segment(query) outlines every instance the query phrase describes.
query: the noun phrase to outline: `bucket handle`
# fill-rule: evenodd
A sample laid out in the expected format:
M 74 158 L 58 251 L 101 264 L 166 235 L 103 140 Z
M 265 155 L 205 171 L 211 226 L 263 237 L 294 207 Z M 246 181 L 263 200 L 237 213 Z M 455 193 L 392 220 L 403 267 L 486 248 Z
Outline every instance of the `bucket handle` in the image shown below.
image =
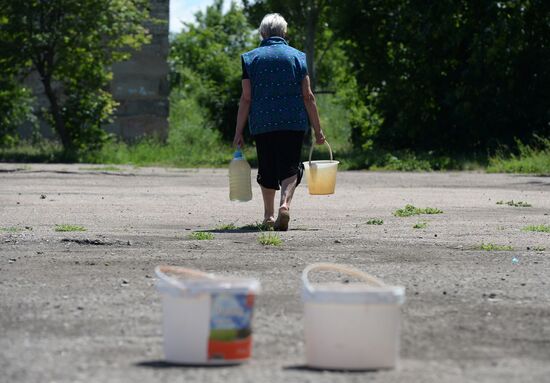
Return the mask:
M 328 146 L 330 157 L 330 161 L 333 161 L 333 156 L 331 148 L 327 140 L 325 140 L 324 143 Z M 311 168 L 311 160 L 314 147 L 315 146 L 313 142 L 310 149 L 309 158 L 309 165 Z
M 308 278 L 309 273 L 314 270 L 321 270 L 336 271 L 352 276 L 356 277 L 366 282 L 371 285 L 382 287 L 386 286 L 384 282 L 370 275 L 355 268 L 349 266 L 336 264 L 326 263 L 316 263 L 307 266 L 304 270 L 302 274 L 302 282 L 304 287 L 307 291 L 311 293 L 314 289 Z
M 177 279 L 171 277 L 166 274 L 168 273 L 176 274 L 200 278 L 207 279 L 214 279 L 215 277 L 211 274 L 191 269 L 181 267 L 171 266 L 156 266 L 155 271 L 157 277 L 170 285 L 175 288 L 182 290 L 188 290 L 187 286 Z

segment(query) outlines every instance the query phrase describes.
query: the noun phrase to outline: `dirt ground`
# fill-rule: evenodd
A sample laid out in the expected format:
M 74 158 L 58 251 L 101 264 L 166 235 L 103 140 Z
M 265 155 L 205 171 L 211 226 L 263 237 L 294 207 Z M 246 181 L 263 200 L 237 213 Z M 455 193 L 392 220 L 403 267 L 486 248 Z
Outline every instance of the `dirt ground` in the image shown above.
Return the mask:
M 121 167 L 103 170 L 87 165 L 0 165 L 0 382 L 459 382 L 549 382 L 550 365 L 550 233 L 522 231 L 526 225 L 550 224 L 550 177 L 472 173 L 398 173 L 340 172 L 334 196 L 309 196 L 305 184 L 298 188 L 291 212 L 291 230 L 280 234 L 284 244 L 269 248 L 258 243 L 259 232 L 215 229 L 230 222 L 239 227 L 262 219 L 262 201 L 256 184 L 252 202 L 244 203 L 229 202 L 227 171 Z M 318 261 L 351 264 L 388 282 L 406 287 L 407 300 L 402 309 L 401 362 L 398 370 L 353 372 L 314 371 L 305 367 L 300 275 L 306 265 Z M 175 366 L 163 363 L 160 298 L 155 288 L 154 267 L 160 264 L 181 265 L 224 275 L 252 276 L 261 279 L 263 292 L 257 301 L 254 322 L 254 355 L 250 362 L 239 366 L 210 368 Z M 398 218 L 391 213 L 407 204 L 443 209 L 443 214 Z M 512 245 L 513 251 L 479 251 L 480 244 Z M 86 232 L 56 232 L 56 224 L 82 225 Z M 213 231 L 214 240 L 193 240 L 188 237 L 194 231 Z M 512 207 L 497 201 L 527 201 L 532 207 Z M 383 225 L 366 225 L 370 218 L 382 218 Z M 425 229 L 413 229 L 417 222 L 428 222 Z

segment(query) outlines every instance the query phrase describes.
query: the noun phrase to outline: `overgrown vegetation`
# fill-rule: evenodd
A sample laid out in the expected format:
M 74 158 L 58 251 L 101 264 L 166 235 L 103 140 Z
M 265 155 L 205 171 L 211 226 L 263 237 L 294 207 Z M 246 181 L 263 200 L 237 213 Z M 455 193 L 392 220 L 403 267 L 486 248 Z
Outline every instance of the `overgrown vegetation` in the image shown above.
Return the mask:
M 399 209 L 394 212 L 394 216 L 401 217 L 407 217 L 415 215 L 428 214 L 442 214 L 443 212 L 442 210 L 435 208 L 430 207 L 422 208 L 418 208 L 412 205 L 408 204 L 403 208 Z
M 550 233 L 550 225 L 546 225 L 542 224 L 540 225 L 529 225 L 525 227 L 522 229 L 523 231 L 536 232 Z
M 501 150 L 494 156 L 490 158 L 487 170 L 489 172 L 522 173 L 533 173 L 543 175 L 550 175 L 550 138 L 543 138 L 536 135 L 531 146 L 523 144 L 520 140 L 516 140 L 517 150 L 517 155 L 510 151 Z
M 480 245 L 475 247 L 475 249 L 479 250 L 488 251 L 512 251 L 514 250 L 512 246 L 508 245 L 501 245 L 489 243 L 481 243 Z
M 11 17 L 0 17 L 0 70 L 0 160 L 49 162 L 67 160 L 67 146 L 72 147 L 72 160 L 99 163 L 193 167 L 226 165 L 231 155 L 230 140 L 233 132 L 240 93 L 240 54 L 259 45 L 256 29 L 266 11 L 280 10 L 289 22 L 290 45 L 306 52 L 324 130 L 343 169 L 361 169 L 411 171 L 480 169 L 488 165 L 488 171 L 549 174 L 550 164 L 550 93 L 546 92 L 550 82 L 550 49 L 544 38 L 550 34 L 550 25 L 544 20 L 550 9 L 548 2 L 490 0 L 473 5 L 463 0 L 446 0 L 435 5 L 395 0 L 345 0 L 337 2 L 316 0 L 245 0 L 242 7 L 233 3 L 225 13 L 222 0 L 217 0 L 170 40 L 170 130 L 167 142 L 149 137 L 129 145 L 109 139 L 99 127 L 110 119 L 116 105 L 104 90 L 110 75 L 107 65 L 148 40 L 140 21 L 148 18 L 142 0 L 132 2 L 99 0 L 82 5 L 78 0 L 56 0 L 47 2 L 31 1 L 2 8 Z M 32 108 L 32 95 L 21 86 L 20 78 L 30 66 L 38 68 L 35 57 L 23 59 L 27 42 L 51 42 L 52 35 L 66 37 L 52 44 L 33 45 L 47 57 L 54 57 L 61 65 L 44 68 L 45 78 L 61 83 L 60 114 L 52 107 L 45 111 L 46 120 L 60 132 L 62 146 L 38 141 L 19 143 L 14 129 L 26 121 L 32 125 L 42 112 Z M 41 14 L 50 29 L 26 33 Z M 80 17 L 57 20 L 54 10 L 62 8 L 67 15 L 77 11 Z M 102 56 L 96 48 L 101 35 L 111 38 Z M 245 155 L 255 165 L 255 148 L 248 144 Z M 63 126 L 73 134 L 63 138 Z M 321 150 L 315 156 L 327 156 Z
M 56 132 L 63 147 L 63 155 L 68 159 L 78 158 L 78 153 L 97 150 L 108 140 L 103 126 L 110 121 L 117 104 L 106 89 L 112 78 L 110 66 L 115 62 L 127 59 L 132 52 L 151 39 L 143 23 L 149 19 L 146 0 L 96 0 L 92 1 L 64 0 L 45 1 L 29 0 L 25 1 L 5 1 L 1 3 L 2 13 L 0 17 L 0 70 L 4 82 L 20 85 L 11 88 L 3 87 L 0 93 L 0 101 L 6 101 L 5 93 L 14 94 L 17 98 L 26 97 L 23 80 L 34 71 L 38 74 L 49 105 L 48 109 L 32 111 L 42 115 L 44 119 Z M 24 102 L 19 102 L 8 114 L 8 127 L 14 122 L 25 120 L 29 114 Z M 0 111 L 5 109 L 6 102 L 1 104 Z M 0 134 L 7 128 L 1 127 Z M 0 141 L 6 141 L 3 134 Z
M 258 240 L 259 243 L 265 246 L 280 246 L 283 242 L 281 238 L 277 234 L 273 233 L 263 233 L 259 235 Z

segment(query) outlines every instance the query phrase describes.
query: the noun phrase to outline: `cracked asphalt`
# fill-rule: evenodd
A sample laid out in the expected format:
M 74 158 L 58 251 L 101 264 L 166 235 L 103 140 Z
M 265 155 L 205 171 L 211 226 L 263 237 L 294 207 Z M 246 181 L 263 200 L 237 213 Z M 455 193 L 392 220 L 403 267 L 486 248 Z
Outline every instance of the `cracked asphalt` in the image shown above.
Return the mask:
M 525 231 L 527 225 L 550 225 L 550 177 L 459 172 L 425 173 L 339 172 L 334 196 L 309 196 L 305 184 L 298 187 L 291 211 L 291 230 L 280 234 L 283 245 L 269 248 L 258 243 L 259 233 L 253 230 L 222 230 L 229 223 L 238 228 L 261 220 L 262 204 L 259 189 L 254 185 L 254 199 L 246 204 L 229 202 L 226 169 L 106 168 L 88 165 L 0 164 L 0 382 L 11 382 L 299 382 L 549 382 L 550 365 L 550 233 Z M 406 287 L 407 300 L 402 309 L 401 364 L 396 370 L 357 372 L 311 370 L 305 367 L 300 275 L 306 265 L 317 261 L 351 264 L 388 282 Z M 176 366 L 163 363 L 160 298 L 154 286 L 154 266 L 161 264 L 180 265 L 218 274 L 256 277 L 262 282 L 262 293 L 257 300 L 254 321 L 254 350 L 252 359 L 243 365 L 217 368 Z M 392 212 L 407 205 L 440 208 L 443 214 L 397 217 Z M 188 236 L 195 231 L 213 232 L 214 240 L 193 240 Z M 56 232 L 56 225 L 79 225 L 87 230 L 78 232 Z M 531 207 L 507 206 L 507 201 L 526 201 Z M 372 218 L 384 220 L 382 226 L 365 223 Z M 428 223 L 424 229 L 412 228 L 419 221 Z M 490 246 L 497 250 L 482 250 L 481 245 Z

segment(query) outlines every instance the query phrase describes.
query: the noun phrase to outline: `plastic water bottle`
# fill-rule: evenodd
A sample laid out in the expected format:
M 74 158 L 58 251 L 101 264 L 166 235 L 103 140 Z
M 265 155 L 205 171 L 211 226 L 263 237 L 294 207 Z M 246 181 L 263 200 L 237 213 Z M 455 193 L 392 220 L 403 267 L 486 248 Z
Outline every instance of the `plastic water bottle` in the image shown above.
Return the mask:
M 239 148 L 234 154 L 233 158 L 229 165 L 230 191 L 230 201 L 239 201 L 244 202 L 252 200 L 251 177 L 251 167 L 245 159 L 242 152 Z

